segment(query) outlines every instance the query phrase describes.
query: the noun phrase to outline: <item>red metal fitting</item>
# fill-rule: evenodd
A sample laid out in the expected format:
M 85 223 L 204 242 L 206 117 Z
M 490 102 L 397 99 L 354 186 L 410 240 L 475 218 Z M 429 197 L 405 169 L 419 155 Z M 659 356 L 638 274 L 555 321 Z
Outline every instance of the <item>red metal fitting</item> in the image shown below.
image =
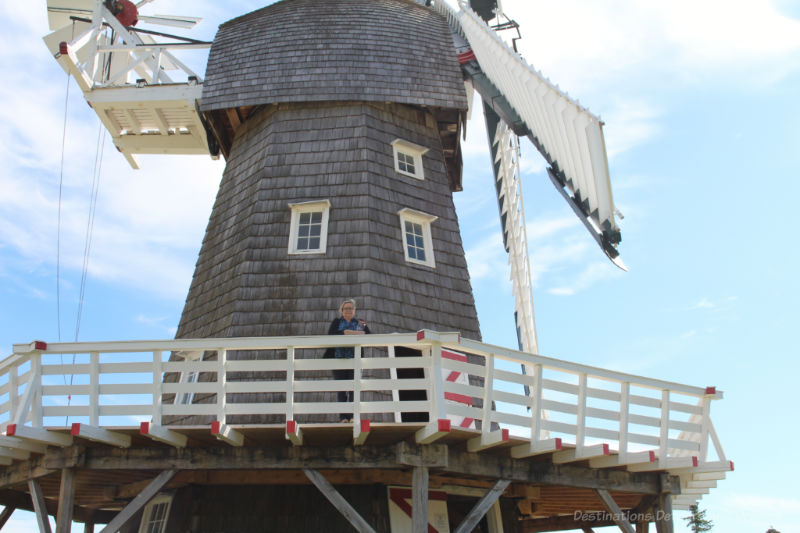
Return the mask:
M 34 348 L 37 350 L 43 350 L 41 351 L 47 350 L 47 343 L 43 341 L 34 341 Z
M 149 430 L 150 424 L 149 422 L 141 422 L 140 427 L 140 434 L 145 435 L 149 434 Z
M 59 53 L 62 55 L 68 55 L 68 46 L 67 42 L 63 41 L 59 43 Z

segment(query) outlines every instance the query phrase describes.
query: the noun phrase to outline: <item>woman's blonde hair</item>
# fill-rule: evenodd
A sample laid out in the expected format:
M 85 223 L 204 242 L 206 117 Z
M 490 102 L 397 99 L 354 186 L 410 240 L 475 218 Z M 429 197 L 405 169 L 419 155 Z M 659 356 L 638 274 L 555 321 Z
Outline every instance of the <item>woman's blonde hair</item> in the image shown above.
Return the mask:
M 339 311 L 341 315 L 343 312 L 343 307 L 348 303 L 353 305 L 354 310 L 354 312 L 356 308 L 356 304 L 355 300 L 351 299 L 345 299 L 341 304 L 339 308 Z

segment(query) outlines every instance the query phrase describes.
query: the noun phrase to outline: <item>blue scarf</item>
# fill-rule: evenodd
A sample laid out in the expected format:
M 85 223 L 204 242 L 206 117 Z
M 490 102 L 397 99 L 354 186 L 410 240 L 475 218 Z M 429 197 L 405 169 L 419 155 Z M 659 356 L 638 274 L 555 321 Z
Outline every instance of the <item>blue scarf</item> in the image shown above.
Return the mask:
M 338 331 L 342 332 L 345 330 L 358 330 L 359 322 L 355 317 L 349 321 L 341 317 L 339 321 Z M 335 358 L 354 358 L 354 347 L 339 347 L 335 349 Z

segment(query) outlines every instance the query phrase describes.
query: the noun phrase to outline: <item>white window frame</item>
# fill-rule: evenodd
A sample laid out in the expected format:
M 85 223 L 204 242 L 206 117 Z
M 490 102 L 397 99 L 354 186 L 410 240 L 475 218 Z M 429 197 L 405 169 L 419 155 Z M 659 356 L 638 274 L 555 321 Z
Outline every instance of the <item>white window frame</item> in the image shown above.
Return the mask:
M 173 498 L 173 494 L 158 494 L 150 500 L 144 508 L 138 533 L 165 533 Z M 150 530 L 149 526 L 150 526 L 153 518 L 152 515 L 156 507 L 166 502 L 166 508 L 163 522 L 159 528 L 155 530 Z
M 431 232 L 431 224 L 439 217 L 408 208 L 404 208 L 399 211 L 401 235 L 404 254 L 406 262 L 422 265 L 435 268 L 435 262 Z M 423 261 L 409 256 L 406 229 L 406 222 L 418 224 L 422 227 L 423 249 L 425 256 L 425 260 Z
M 180 392 L 175 396 L 174 404 L 181 405 L 192 405 L 195 392 Z M 180 380 L 181 384 L 197 383 L 199 380 L 200 370 L 189 370 L 191 371 L 181 373 Z M 194 352 L 189 352 L 184 355 L 184 361 L 201 361 L 203 356 L 203 351 L 192 351 Z
M 319 201 L 314 201 L 298 203 L 290 203 L 291 215 L 290 232 L 288 250 L 288 254 L 293 255 L 326 254 L 327 239 L 330 205 L 330 201 L 326 199 Z M 301 214 L 311 212 L 321 212 L 322 216 L 320 235 L 320 247 L 316 249 L 298 249 L 298 242 L 299 220 Z
M 395 169 L 398 173 L 424 181 L 424 174 L 422 157 L 429 149 L 411 142 L 399 139 L 392 142 L 394 163 Z M 401 168 L 400 153 L 413 158 L 414 172 L 410 172 L 406 169 Z

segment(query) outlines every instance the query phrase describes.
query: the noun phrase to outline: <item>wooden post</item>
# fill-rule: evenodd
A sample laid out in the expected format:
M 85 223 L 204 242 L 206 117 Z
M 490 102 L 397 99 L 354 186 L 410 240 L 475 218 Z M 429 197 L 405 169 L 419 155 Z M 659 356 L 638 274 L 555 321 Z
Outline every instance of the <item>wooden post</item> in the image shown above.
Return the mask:
M 152 423 L 155 425 L 160 426 L 162 422 L 162 383 L 163 381 L 161 369 L 162 357 L 162 352 L 156 349 L 153 353 L 153 404 Z
M 10 518 L 16 508 L 11 506 L 5 506 L 3 510 L 0 514 L 0 530 Z
M 361 362 L 362 349 L 360 345 L 354 347 L 354 353 L 353 390 L 353 421 L 355 425 L 360 425 L 361 417 L 361 408 L 360 404 L 361 390 L 361 386 L 362 360 Z
M 659 440 L 659 450 L 658 461 L 661 466 L 665 466 L 667 463 L 668 439 L 669 431 L 670 392 L 668 389 L 662 390 L 661 407 L 660 433 Z
M 158 493 L 177 472 L 177 470 L 164 470 L 140 493 L 108 523 L 101 533 L 115 533 L 121 528 Z
M 454 533 L 470 533 L 487 512 L 495 503 L 511 482 L 510 480 L 506 480 L 500 479 L 495 484 L 476 504 L 455 530 Z
M 618 448 L 619 464 L 626 464 L 628 452 L 628 425 L 630 405 L 630 382 L 622 382 L 620 393 L 620 412 L 619 431 Z
M 661 473 L 660 478 L 661 491 L 656 504 L 657 505 L 655 520 L 656 529 L 657 533 L 674 533 L 673 513 L 672 504 L 672 486 L 669 473 Z
M 97 427 L 100 425 L 99 418 L 99 352 L 90 352 L 90 393 L 89 397 L 90 419 L 90 425 Z M 159 388 L 160 386 L 161 379 L 159 375 Z
M 375 533 L 375 531 L 347 501 L 341 495 L 325 477 L 316 470 L 308 469 L 304 469 L 303 472 L 322 493 L 359 533 Z
M 635 533 L 635 530 L 611 496 L 609 492 L 605 489 L 595 489 L 595 492 L 599 495 L 607 510 L 611 515 L 613 520 L 624 533 Z
M 56 533 L 70 533 L 72 523 L 75 493 L 75 470 L 72 468 L 63 468 L 61 474 L 61 479 L 58 508 L 56 522 Z
M 221 348 L 217 353 L 218 364 L 217 365 L 217 421 L 223 424 L 227 424 L 226 419 L 226 367 L 227 351 Z
M 576 447 L 574 452 L 577 458 L 583 456 L 585 437 L 585 419 L 587 392 L 587 386 L 588 378 L 586 373 L 582 372 L 579 376 L 579 380 L 577 402 L 577 414 L 576 443 Z
M 290 346 L 287 350 L 286 373 L 286 400 L 285 421 L 288 423 L 294 420 L 294 386 L 295 364 L 295 348 Z
M 428 529 L 428 498 L 429 472 L 427 466 L 416 466 L 413 468 L 412 481 L 412 533 L 427 533 Z M 441 378 L 441 369 L 439 373 Z
M 485 363 L 483 400 L 482 421 L 481 431 L 483 436 L 488 436 L 491 431 L 491 418 L 493 401 L 494 401 L 493 395 L 494 389 L 493 385 L 494 381 L 495 356 L 491 354 L 485 358 Z
M 399 391 L 395 387 L 392 391 L 392 401 L 396 408 L 394 412 L 394 421 L 399 424 L 402 420 L 401 412 L 399 401 Z M 397 369 L 391 361 L 390 372 L 390 378 L 393 384 L 397 384 L 398 380 L 397 373 Z M 388 348 L 388 356 L 391 360 L 395 358 L 395 346 L 391 345 Z
M 33 479 L 28 481 L 28 485 L 40 533 L 51 533 L 51 529 L 45 500 L 38 481 L 39 480 Z
M 87 521 L 84 526 L 84 533 L 94 533 L 94 523 L 92 522 Z

